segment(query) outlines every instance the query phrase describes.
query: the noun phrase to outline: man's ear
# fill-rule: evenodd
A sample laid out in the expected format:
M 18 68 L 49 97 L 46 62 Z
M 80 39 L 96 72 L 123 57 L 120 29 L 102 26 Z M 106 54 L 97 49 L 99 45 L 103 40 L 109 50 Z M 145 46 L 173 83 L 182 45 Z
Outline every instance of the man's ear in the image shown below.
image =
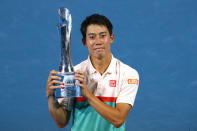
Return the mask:
M 87 46 L 85 38 L 82 38 L 82 42 L 84 46 Z
M 111 43 L 115 42 L 114 41 L 114 34 L 111 34 L 110 39 L 111 39 Z

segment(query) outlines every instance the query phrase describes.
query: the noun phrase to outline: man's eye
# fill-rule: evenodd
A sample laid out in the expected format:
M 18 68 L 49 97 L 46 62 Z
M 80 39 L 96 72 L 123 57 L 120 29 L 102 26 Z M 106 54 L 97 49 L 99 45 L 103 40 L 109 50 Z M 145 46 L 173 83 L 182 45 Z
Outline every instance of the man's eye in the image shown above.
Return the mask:
M 100 36 L 102 37 L 100 38 L 103 38 L 107 35 L 104 34 Z
M 94 39 L 96 37 L 92 36 L 89 36 L 90 39 Z

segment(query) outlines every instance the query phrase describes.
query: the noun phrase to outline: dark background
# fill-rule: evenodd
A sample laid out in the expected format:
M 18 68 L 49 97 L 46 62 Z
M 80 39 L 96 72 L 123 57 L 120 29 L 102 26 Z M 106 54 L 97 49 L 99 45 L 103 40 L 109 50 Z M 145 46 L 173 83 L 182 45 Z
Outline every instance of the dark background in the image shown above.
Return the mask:
M 197 63 L 196 59 L 197 53 L 197 1 L 193 0 L 101 0 L 1 0 L 0 5 L 0 80 L 1 84 L 0 95 L 0 130 L 5 131 L 14 131 L 18 130 L 23 131 L 69 131 L 69 126 L 63 129 L 58 129 L 50 116 L 48 109 L 47 101 L 45 94 L 46 81 L 50 70 L 58 68 L 60 52 L 60 45 L 56 27 L 58 20 L 57 9 L 60 7 L 66 7 L 71 10 L 73 22 L 72 29 L 71 52 L 72 60 L 75 65 L 88 57 L 88 51 L 82 44 L 80 31 L 79 31 L 82 20 L 87 16 L 94 13 L 99 13 L 108 17 L 112 22 L 114 26 L 115 41 L 112 45 L 112 49 L 113 55 L 125 63 L 136 69 L 140 75 L 140 84 L 134 107 L 128 117 L 126 125 L 126 131 L 197 131 L 197 71 Z

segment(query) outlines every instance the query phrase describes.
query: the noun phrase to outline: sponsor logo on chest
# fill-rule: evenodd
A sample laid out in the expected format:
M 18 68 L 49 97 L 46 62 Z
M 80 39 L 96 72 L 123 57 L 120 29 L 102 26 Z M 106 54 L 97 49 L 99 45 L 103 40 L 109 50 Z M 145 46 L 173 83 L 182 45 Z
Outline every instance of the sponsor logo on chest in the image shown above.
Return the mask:
M 109 86 L 112 87 L 116 87 L 116 80 L 109 80 Z

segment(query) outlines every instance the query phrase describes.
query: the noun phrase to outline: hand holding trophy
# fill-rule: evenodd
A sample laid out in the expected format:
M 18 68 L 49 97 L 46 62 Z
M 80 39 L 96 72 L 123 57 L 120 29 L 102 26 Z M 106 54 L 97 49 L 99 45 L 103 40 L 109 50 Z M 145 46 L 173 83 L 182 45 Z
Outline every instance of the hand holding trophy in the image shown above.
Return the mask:
M 61 72 L 61 74 L 57 76 L 61 77 L 61 81 L 65 84 L 63 85 L 61 85 L 61 90 L 60 88 L 55 90 L 55 95 L 56 99 L 61 98 L 68 98 L 79 97 L 81 96 L 80 87 L 75 85 L 76 82 L 79 82 L 74 79 L 75 74 L 74 71 L 72 64 L 70 53 L 70 44 L 71 36 L 72 20 L 70 11 L 66 8 L 59 8 L 58 10 L 59 18 L 59 22 L 57 25 L 58 33 L 60 38 L 61 46 L 61 55 L 60 59 L 59 72 Z

